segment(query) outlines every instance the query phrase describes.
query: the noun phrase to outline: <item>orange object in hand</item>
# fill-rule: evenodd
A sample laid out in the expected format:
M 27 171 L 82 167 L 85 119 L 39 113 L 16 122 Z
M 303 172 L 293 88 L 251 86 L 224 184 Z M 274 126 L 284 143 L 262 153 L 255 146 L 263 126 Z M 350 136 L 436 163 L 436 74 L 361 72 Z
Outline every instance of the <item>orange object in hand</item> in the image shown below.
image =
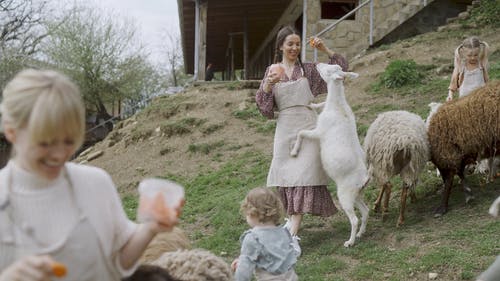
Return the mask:
M 314 38 L 310 38 L 309 41 L 310 46 L 313 47 L 314 47 L 315 43 L 314 45 Z
M 55 262 L 51 265 L 52 269 L 52 273 L 57 277 L 64 277 L 67 273 L 67 269 L 65 265 L 61 263 Z

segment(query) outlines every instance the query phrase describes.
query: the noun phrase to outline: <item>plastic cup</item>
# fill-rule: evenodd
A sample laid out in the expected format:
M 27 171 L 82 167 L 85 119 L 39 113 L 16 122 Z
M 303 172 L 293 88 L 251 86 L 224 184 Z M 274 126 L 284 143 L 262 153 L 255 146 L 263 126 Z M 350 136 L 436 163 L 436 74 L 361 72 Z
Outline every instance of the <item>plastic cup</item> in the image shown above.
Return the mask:
M 149 178 L 141 181 L 138 188 L 140 196 L 137 218 L 139 222 L 154 221 L 167 225 L 170 225 L 180 214 L 180 210 L 184 203 L 184 188 L 180 185 L 174 182 L 168 180 L 155 178 Z

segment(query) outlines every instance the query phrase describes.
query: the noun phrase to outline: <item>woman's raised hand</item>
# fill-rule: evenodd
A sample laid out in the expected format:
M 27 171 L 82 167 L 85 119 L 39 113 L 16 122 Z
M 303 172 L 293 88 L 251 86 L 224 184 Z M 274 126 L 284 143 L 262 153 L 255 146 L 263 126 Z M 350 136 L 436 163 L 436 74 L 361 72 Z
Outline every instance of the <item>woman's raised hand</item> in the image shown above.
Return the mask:
M 309 42 L 310 46 L 319 50 L 320 51 L 326 52 L 328 49 L 325 45 L 322 39 L 318 37 L 310 37 Z

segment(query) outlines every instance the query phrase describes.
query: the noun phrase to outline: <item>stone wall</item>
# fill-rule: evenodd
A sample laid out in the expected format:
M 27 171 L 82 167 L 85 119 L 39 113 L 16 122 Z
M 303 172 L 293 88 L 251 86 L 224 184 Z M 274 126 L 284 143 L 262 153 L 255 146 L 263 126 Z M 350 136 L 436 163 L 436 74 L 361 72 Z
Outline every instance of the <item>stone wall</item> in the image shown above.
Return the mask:
M 349 58 L 353 57 L 363 50 L 369 47 L 370 21 L 370 4 L 368 4 L 356 12 L 355 20 L 345 20 L 337 25 L 333 30 L 327 32 L 321 36 L 327 45 L 333 50 Z M 429 4 L 423 9 L 410 19 L 410 21 L 390 33 L 392 38 L 402 38 L 404 35 L 411 36 L 425 32 L 431 31 L 431 29 L 446 21 L 446 18 L 455 16 L 461 11 L 465 10 L 465 4 L 458 4 L 451 0 L 428 0 Z M 413 0 L 374 0 L 373 4 L 374 10 L 373 28 L 382 25 L 389 19 L 394 16 L 410 3 L 414 4 L 423 3 L 423 1 Z M 321 19 L 321 0 L 307 0 L 307 38 L 319 32 L 337 20 L 327 20 Z M 314 60 L 314 52 L 312 48 L 308 47 L 306 53 L 306 61 L 310 61 Z M 326 61 L 329 59 L 323 54 L 318 52 L 317 57 L 318 61 Z M 406 22 L 406 18 L 403 18 L 399 21 Z M 367 0 L 360 0 L 359 3 L 363 3 Z

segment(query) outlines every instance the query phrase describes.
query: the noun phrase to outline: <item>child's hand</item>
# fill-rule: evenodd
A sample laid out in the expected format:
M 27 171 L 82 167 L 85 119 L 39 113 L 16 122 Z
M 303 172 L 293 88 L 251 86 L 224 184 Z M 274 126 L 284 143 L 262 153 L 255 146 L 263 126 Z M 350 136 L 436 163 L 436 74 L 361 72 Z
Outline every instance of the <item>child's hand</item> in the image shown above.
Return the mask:
M 54 275 L 52 266 L 56 262 L 49 256 L 27 256 L 17 261 L 5 269 L 0 276 L 0 281 L 22 280 L 25 281 L 49 281 Z
M 237 268 L 239 260 L 238 258 L 234 260 L 231 264 L 231 268 L 233 272 L 235 272 Z

